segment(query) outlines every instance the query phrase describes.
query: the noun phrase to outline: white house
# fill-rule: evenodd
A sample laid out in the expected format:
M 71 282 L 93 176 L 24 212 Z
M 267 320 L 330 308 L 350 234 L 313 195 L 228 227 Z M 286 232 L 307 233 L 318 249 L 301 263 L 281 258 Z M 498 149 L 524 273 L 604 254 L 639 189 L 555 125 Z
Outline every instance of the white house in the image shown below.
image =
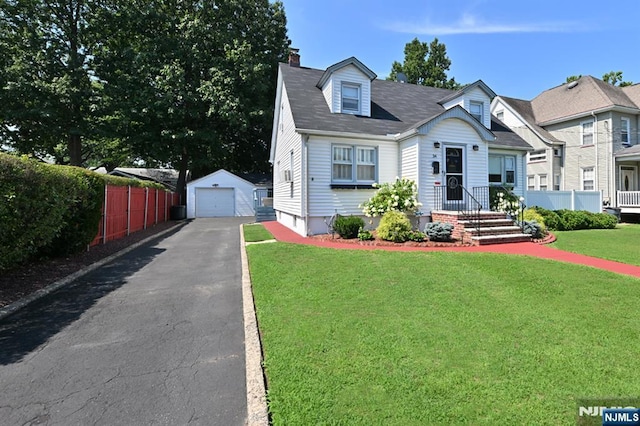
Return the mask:
M 256 186 L 252 183 L 238 176 L 223 169 L 198 179 L 187 183 L 187 218 L 207 217 L 254 216 L 254 190 Z
M 469 200 L 473 196 L 479 199 L 483 209 L 488 209 L 488 189 L 490 184 L 502 184 L 513 187 L 515 194 L 523 194 L 526 184 L 525 158 L 531 146 L 490 114 L 490 105 L 495 93 L 481 80 L 456 91 L 376 79 L 376 75 L 356 58 L 351 57 L 322 70 L 299 67 L 299 56 L 294 55 L 289 63 L 279 67 L 270 160 L 273 165 L 273 179 L 274 207 L 278 221 L 303 236 L 327 233 L 327 220 L 336 213 L 347 215 L 363 215 L 359 205 L 374 195 L 373 182 L 392 182 L 398 177 L 410 178 L 417 183 L 422 212 L 426 216 Z

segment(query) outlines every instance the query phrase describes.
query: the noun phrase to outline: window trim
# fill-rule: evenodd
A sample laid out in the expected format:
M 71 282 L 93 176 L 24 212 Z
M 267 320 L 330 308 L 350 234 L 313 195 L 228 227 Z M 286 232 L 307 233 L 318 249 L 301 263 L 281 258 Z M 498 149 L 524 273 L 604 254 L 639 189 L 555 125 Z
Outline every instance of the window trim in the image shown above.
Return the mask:
M 583 120 L 580 124 L 581 130 L 581 138 L 580 142 L 581 146 L 589 146 L 594 145 L 595 141 L 595 124 L 593 118 L 592 120 L 584 121 Z M 586 124 L 591 124 L 591 132 L 589 133 L 585 133 L 585 128 L 584 128 Z M 591 142 L 589 143 L 585 143 L 584 139 L 586 134 L 587 135 L 590 134 L 591 136 Z
M 536 162 L 543 162 L 547 160 L 547 152 L 546 148 L 541 150 L 536 150 L 528 153 L 528 161 L 529 163 Z
M 531 190 L 531 191 L 535 190 L 536 186 L 536 182 L 535 175 L 527 175 L 527 190 Z
M 489 181 L 489 185 L 511 185 L 516 189 L 518 181 L 517 176 L 517 156 L 513 155 L 505 154 L 489 154 L 489 160 L 491 157 L 500 159 L 501 177 L 501 183 Z M 509 158 L 513 160 L 513 170 L 506 170 L 506 159 Z M 513 171 L 513 182 L 507 182 L 507 171 Z M 488 176 L 492 174 L 489 172 Z
M 631 142 L 630 138 L 631 134 L 630 123 L 631 125 L 631 120 L 627 117 L 620 117 L 621 122 L 620 139 L 621 143 L 624 144 L 630 144 Z M 626 132 L 626 141 L 623 140 L 623 134 L 625 134 Z M 624 124 L 626 121 L 626 127 Z
M 339 189 L 372 188 L 372 184 L 376 182 L 378 178 L 379 166 L 378 146 L 367 145 L 333 144 L 331 146 L 331 187 Z M 345 162 L 334 163 L 334 148 L 347 148 L 351 150 L 351 180 L 341 179 L 335 179 L 333 170 L 334 164 L 348 164 Z M 357 154 L 359 149 L 373 150 L 374 154 L 374 176 L 373 180 L 358 180 L 357 173 L 358 164 L 364 164 L 358 162 Z
M 560 191 L 562 186 L 562 178 L 561 174 L 556 173 L 555 175 L 554 173 L 553 190 L 556 191 Z
M 581 168 L 581 187 L 583 191 L 594 191 L 595 189 L 595 167 L 593 166 L 589 166 L 591 167 L 587 167 Z M 592 189 L 585 189 L 585 172 L 590 171 L 593 175 L 591 179 L 588 180 L 592 182 Z
M 540 174 L 538 175 L 539 179 L 539 190 L 542 191 L 548 191 L 548 175 L 546 174 Z M 544 180 L 544 190 L 543 187 L 543 178 Z
M 470 102 L 469 100 L 469 111 L 470 115 L 477 119 L 479 122 L 484 124 L 484 103 L 480 101 L 475 101 L 471 100 Z M 478 116 L 472 112 L 472 106 L 478 106 L 480 109 L 480 117 L 478 120 Z
M 362 110 L 362 88 L 360 84 L 356 83 L 346 82 L 342 82 L 340 94 L 341 96 L 340 100 L 341 112 L 347 114 L 360 115 Z M 357 109 L 345 108 L 344 102 L 345 98 L 353 100 L 356 98 L 350 97 L 345 97 L 345 88 L 352 88 L 357 90 L 357 101 L 358 105 Z

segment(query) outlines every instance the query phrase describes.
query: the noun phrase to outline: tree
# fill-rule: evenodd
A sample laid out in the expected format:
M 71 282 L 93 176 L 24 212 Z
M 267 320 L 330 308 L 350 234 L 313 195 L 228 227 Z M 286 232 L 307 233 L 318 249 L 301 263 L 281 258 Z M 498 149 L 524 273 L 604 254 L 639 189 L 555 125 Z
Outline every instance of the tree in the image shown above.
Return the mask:
M 571 83 L 571 82 L 579 80 L 582 76 L 583 75 L 573 75 L 568 77 L 567 76 L 565 83 L 563 84 Z
M 428 46 L 426 42 L 421 42 L 416 38 L 405 45 L 404 53 L 405 57 L 402 64 L 396 61 L 393 62 L 391 72 L 387 80 L 397 80 L 398 73 L 404 73 L 407 78 L 408 83 L 456 90 L 460 88 L 460 84 L 456 83 L 455 78 L 448 79 L 446 72 L 450 69 L 451 61 L 446 54 L 446 46 L 435 38 Z
M 92 51 L 98 39 L 90 22 L 91 12 L 96 6 L 96 2 L 92 0 L 41 1 L 37 0 L 6 0 L 0 3 L 0 51 L 3 57 L 0 93 L 0 132 L 9 145 L 20 152 L 54 156 L 57 146 L 62 142 L 66 147 L 63 161 L 77 166 L 83 163 L 82 140 L 94 133 L 91 111 L 98 96 L 95 86 L 91 84 L 92 71 L 89 65 Z
M 602 76 L 602 80 L 614 86 L 624 87 L 632 85 L 633 83 L 629 81 L 623 81 L 623 76 L 622 78 L 623 72 L 621 71 L 611 71 L 606 73 Z
M 100 16 L 103 27 L 110 29 L 108 36 L 96 53 L 96 70 L 105 88 L 105 97 L 112 126 L 139 157 L 179 169 L 178 191 L 183 191 L 187 169 L 203 171 L 221 166 L 233 172 L 248 172 L 267 168 L 267 141 L 270 134 L 277 65 L 287 54 L 286 20 L 282 3 L 265 0 L 232 0 L 221 2 L 210 0 L 156 0 L 113 0 L 113 5 Z

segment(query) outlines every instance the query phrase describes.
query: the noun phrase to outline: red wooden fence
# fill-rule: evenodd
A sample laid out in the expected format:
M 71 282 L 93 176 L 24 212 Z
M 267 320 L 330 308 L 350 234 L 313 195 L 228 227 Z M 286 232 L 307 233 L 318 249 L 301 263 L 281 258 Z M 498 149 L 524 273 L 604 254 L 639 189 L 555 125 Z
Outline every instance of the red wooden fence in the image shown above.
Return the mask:
M 90 245 L 92 246 L 109 241 L 121 238 L 137 231 L 144 229 L 155 224 L 169 220 L 171 207 L 180 204 L 179 194 L 162 190 L 146 188 L 128 187 L 106 185 L 102 217 L 100 221 L 98 233 Z

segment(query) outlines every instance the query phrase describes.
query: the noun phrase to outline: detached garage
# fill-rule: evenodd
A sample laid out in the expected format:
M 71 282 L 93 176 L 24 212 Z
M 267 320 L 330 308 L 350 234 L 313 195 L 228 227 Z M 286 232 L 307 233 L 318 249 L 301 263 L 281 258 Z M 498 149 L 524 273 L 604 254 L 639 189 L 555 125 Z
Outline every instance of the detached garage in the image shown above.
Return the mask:
M 254 216 L 253 196 L 255 185 L 240 177 L 222 169 L 187 184 L 187 218 L 208 217 Z

